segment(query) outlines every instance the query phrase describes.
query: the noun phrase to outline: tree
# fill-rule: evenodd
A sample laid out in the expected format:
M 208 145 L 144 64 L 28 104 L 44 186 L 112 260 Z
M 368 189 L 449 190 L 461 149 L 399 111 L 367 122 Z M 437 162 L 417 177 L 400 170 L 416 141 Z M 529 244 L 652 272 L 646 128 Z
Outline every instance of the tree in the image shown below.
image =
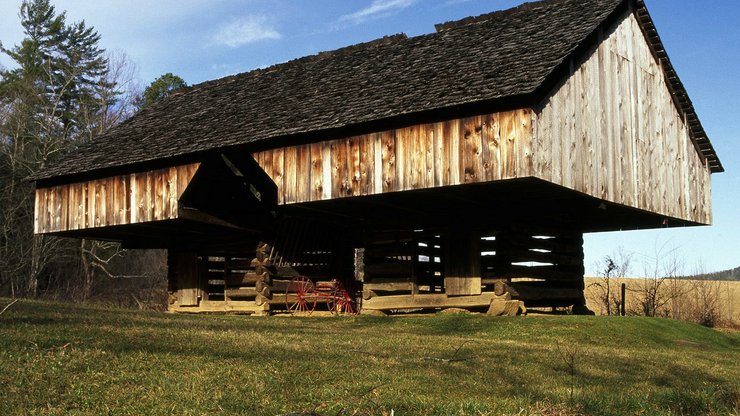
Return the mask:
M 618 285 L 613 282 L 613 278 L 624 278 L 629 272 L 631 266 L 632 256 L 620 247 L 616 253 L 604 257 L 602 261 L 597 266 L 600 271 L 600 279 L 588 286 L 595 287 L 602 313 L 608 315 L 619 314 L 620 306 L 622 301 L 617 290 Z
M 120 119 L 111 115 L 124 110 L 117 103 L 122 94 L 118 89 L 118 80 L 112 76 L 112 68 L 99 43 L 100 37 L 94 29 L 81 22 L 67 24 L 65 12 L 58 14 L 48 0 L 24 0 L 19 11 L 25 36 L 20 44 L 8 49 L 0 44 L 0 51 L 15 61 L 16 69 L 0 69 L 0 294 L 10 294 L 16 296 L 37 296 L 42 276 L 48 281 L 53 280 L 55 274 L 64 273 L 64 268 L 49 265 L 74 264 L 81 252 L 77 242 L 46 236 L 33 236 L 32 229 L 34 216 L 33 187 L 26 178 L 67 152 L 74 150 L 78 143 L 89 140 Z
M 86 27 L 84 20 L 66 27 L 66 32 L 60 47 L 62 55 L 59 63 L 59 67 L 53 87 L 60 102 L 60 115 L 65 139 L 83 139 L 87 136 L 79 135 L 85 126 L 80 119 L 84 113 L 100 114 L 106 112 L 108 107 L 114 104 L 118 93 L 115 89 L 115 82 L 107 79 L 108 62 L 104 55 L 105 51 L 98 46 L 100 35 L 91 27 Z M 101 101 L 101 96 L 107 99 Z
M 635 311 L 648 317 L 662 316 L 670 316 L 671 312 L 669 308 L 671 302 L 681 297 L 686 291 L 680 281 L 683 265 L 676 248 L 668 249 L 665 244 L 659 248 L 656 247 L 654 256 L 645 256 L 643 267 L 645 276 L 637 285 L 636 294 L 640 310 Z
M 136 104 L 139 109 L 145 108 L 169 96 L 173 91 L 187 87 L 187 83 L 180 77 L 171 73 L 166 73 L 155 80 L 145 89 L 143 93 L 137 101 Z

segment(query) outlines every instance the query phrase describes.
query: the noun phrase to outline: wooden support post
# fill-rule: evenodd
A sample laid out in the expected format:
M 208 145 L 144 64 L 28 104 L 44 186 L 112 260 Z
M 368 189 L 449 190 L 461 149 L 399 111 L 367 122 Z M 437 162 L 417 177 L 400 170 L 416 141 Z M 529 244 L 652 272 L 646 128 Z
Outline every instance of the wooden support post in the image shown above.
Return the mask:
M 181 252 L 170 250 L 168 252 L 168 263 L 170 279 L 174 279 L 174 286 L 176 289 L 176 302 L 178 306 L 198 306 L 200 300 L 202 300 L 203 292 L 200 282 L 198 270 L 198 261 L 196 253 L 188 252 Z
M 481 289 L 480 236 L 477 232 L 465 231 L 464 232 L 456 231 L 448 233 L 444 245 L 445 258 L 444 265 L 445 287 L 445 293 L 450 296 L 481 295 Z
M 364 256 L 365 248 L 356 248 L 354 251 L 354 266 L 355 274 L 354 272 L 355 281 L 364 282 L 365 268 L 364 260 Z
M 493 271 L 496 277 L 508 276 L 512 269 L 512 255 L 511 251 L 512 249 L 511 232 L 502 231 L 495 234 L 495 248 L 496 254 L 494 258 L 494 264 Z
M 620 311 L 620 315 L 625 317 L 626 313 L 626 284 L 622 282 L 621 286 L 621 290 Z

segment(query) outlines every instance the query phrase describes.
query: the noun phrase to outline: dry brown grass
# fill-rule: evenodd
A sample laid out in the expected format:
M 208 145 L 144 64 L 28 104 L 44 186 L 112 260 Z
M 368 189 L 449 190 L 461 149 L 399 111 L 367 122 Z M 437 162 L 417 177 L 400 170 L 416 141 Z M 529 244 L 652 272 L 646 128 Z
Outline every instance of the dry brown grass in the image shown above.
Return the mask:
M 702 312 L 706 312 L 707 305 L 714 307 L 717 314 L 717 326 L 733 328 L 740 328 L 740 281 L 682 280 L 677 279 L 664 281 L 660 289 L 661 294 L 665 299 L 672 298 L 671 293 L 676 295 L 659 310 L 659 315 L 679 319 L 696 322 L 700 320 Z M 612 292 L 618 297 L 621 283 L 626 283 L 626 309 L 628 314 L 640 314 L 641 308 L 640 301 L 645 285 L 650 283 L 649 279 L 633 278 L 611 278 Z M 598 314 L 606 314 L 605 308 L 599 300 L 599 289 L 594 283 L 604 283 L 603 279 L 596 277 L 587 277 L 585 280 L 586 288 L 585 292 L 587 307 Z

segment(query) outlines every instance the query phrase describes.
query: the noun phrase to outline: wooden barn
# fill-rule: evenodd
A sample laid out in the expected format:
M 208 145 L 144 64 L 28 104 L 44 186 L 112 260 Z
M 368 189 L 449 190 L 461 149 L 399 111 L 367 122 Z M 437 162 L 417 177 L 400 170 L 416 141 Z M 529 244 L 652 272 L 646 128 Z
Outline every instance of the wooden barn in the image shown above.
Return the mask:
M 266 313 L 272 311 L 313 309 L 379 311 L 460 307 L 514 313 L 526 307 L 584 307 L 583 234 L 589 232 L 711 224 L 710 174 L 724 171 L 641 0 L 547 0 L 435 26 L 437 32 L 411 38 L 400 34 L 196 85 L 144 110 L 33 178 L 37 182 L 35 233 L 119 241 L 126 247 L 168 249 L 172 311 Z

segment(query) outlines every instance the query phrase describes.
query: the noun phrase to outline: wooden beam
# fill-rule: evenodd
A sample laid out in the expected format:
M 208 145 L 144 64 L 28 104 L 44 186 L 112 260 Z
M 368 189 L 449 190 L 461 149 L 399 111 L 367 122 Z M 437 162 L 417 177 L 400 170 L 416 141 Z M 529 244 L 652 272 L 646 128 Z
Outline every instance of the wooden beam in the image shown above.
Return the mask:
M 445 294 L 423 294 L 380 296 L 365 300 L 362 305 L 362 309 L 373 310 L 408 309 L 425 308 L 448 308 L 452 307 L 465 308 L 485 307 L 490 305 L 491 301 L 498 297 L 493 293 L 483 293 L 479 295 L 467 296 L 458 296 L 450 297 Z
M 480 234 L 471 231 L 463 232 L 456 231 L 448 233 L 445 237 L 443 246 L 445 251 L 444 262 L 444 271 L 445 293 L 450 296 L 478 295 L 481 294 L 481 265 Z

